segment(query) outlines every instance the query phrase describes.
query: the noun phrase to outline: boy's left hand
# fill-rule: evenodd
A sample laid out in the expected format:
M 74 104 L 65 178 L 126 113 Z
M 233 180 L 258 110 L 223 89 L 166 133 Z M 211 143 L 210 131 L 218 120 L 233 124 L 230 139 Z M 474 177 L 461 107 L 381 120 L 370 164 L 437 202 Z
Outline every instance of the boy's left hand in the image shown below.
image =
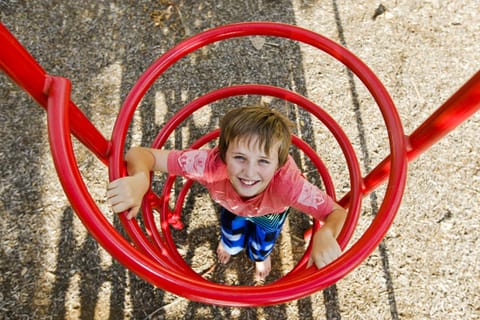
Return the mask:
M 342 252 L 340 247 L 332 233 L 330 229 L 324 227 L 321 228 L 314 234 L 311 254 L 308 261 L 307 268 L 315 264 L 317 268 L 321 268 L 328 264 L 340 256 Z

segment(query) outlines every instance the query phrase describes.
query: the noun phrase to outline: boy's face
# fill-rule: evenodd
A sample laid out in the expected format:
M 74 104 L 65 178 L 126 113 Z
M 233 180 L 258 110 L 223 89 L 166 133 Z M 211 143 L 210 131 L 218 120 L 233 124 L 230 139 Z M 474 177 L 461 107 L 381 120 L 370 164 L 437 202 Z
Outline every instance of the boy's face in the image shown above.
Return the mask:
M 253 139 L 235 139 L 228 147 L 225 158 L 228 176 L 234 188 L 241 197 L 252 197 L 264 191 L 269 184 L 274 175 L 279 163 L 278 155 L 279 143 L 274 143 L 268 155 L 264 153 L 264 148 L 257 143 L 257 139 Z

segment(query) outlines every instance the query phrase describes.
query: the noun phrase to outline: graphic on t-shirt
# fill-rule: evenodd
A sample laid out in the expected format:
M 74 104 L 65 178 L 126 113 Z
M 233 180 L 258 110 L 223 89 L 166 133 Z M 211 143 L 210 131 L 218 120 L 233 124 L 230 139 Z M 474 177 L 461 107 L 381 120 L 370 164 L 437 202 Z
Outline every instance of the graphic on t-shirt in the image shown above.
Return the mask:
M 179 164 L 182 168 L 184 172 L 194 176 L 199 176 L 203 175 L 205 168 L 208 152 L 204 150 L 194 150 L 190 151 L 185 151 L 178 159 Z
M 299 196 L 298 201 L 299 203 L 316 209 L 325 202 L 325 200 L 323 196 L 318 190 L 315 186 L 305 181 L 303 185 L 302 190 Z

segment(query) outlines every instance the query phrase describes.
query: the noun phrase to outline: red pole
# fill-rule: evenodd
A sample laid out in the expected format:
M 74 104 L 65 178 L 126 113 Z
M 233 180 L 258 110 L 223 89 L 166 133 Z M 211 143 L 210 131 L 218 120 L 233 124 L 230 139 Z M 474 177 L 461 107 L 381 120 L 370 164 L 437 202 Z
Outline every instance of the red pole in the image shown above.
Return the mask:
M 416 129 L 411 135 L 406 137 L 407 147 L 407 157 L 409 162 L 411 162 L 427 149 L 450 132 L 480 109 L 480 71 L 476 71 L 478 72 L 468 81 Z M 386 179 L 390 171 L 390 156 L 387 156 L 384 160 L 373 169 L 368 175 L 363 178 L 363 184 L 362 195 L 367 195 Z M 349 192 L 340 200 L 340 204 L 348 203 L 350 196 Z
M 478 72 L 455 93 L 408 137 L 407 144 L 407 154 L 409 161 L 414 159 L 423 152 L 442 138 L 475 113 L 480 109 L 480 71 L 476 71 Z
M 45 71 L 31 55 L 9 31 L 0 21 L 0 42 L 1 46 L 0 55 L 0 69 L 18 85 L 22 88 L 42 107 L 46 110 L 48 105 L 47 98 L 43 91 L 48 75 Z M 107 163 L 107 159 L 109 152 L 110 144 L 73 102 L 69 101 L 70 114 L 69 119 L 73 133 L 77 139 L 90 149 L 102 162 Z

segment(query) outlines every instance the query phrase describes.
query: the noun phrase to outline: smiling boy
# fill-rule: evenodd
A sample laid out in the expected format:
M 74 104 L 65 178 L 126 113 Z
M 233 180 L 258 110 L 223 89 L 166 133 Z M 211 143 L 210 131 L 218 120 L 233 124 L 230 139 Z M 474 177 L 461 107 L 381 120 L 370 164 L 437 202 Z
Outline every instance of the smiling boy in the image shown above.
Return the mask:
M 126 156 L 128 176 L 109 183 L 107 194 L 108 200 L 115 212 L 129 211 L 127 217 L 131 218 L 137 216 L 142 200 L 150 185 L 150 171 L 159 171 L 186 177 L 197 181 L 206 187 L 214 201 L 221 205 L 220 224 L 221 237 L 217 249 L 217 256 L 220 263 L 226 264 L 232 256 L 244 250 L 256 266 L 255 278 L 263 281 L 271 271 L 271 261 L 270 254 L 282 228 L 290 206 L 323 222 L 323 226 L 314 235 L 311 255 L 307 266 L 314 264 L 319 268 L 331 262 L 342 253 L 336 239 L 346 219 L 346 212 L 321 190 L 304 178 L 294 161 L 288 153 L 291 142 L 291 122 L 282 114 L 272 109 L 261 106 L 252 106 L 232 109 L 221 119 L 219 145 L 212 149 L 190 150 L 164 150 L 136 147 L 129 150 Z

